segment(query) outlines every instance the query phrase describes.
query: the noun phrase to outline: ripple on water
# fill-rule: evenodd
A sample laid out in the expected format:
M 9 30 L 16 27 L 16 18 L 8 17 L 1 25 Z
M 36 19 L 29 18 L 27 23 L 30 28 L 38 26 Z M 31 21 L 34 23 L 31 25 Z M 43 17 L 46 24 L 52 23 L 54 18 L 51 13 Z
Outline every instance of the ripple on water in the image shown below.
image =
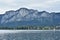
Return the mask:
M 33 30 L 30 31 L 30 30 L 29 31 L 25 30 L 25 31 L 18 30 L 18 31 L 16 30 L 16 31 L 13 31 L 13 30 L 9 31 L 9 33 L 7 32 L 7 33 L 2 34 L 0 33 L 0 40 L 60 40 L 60 31 L 57 30 L 57 31 L 49 30 L 47 31 L 45 30 L 45 31 L 41 30 L 39 31 L 38 29 L 37 31 L 33 31 Z M 12 32 L 11 32 L 12 31 Z

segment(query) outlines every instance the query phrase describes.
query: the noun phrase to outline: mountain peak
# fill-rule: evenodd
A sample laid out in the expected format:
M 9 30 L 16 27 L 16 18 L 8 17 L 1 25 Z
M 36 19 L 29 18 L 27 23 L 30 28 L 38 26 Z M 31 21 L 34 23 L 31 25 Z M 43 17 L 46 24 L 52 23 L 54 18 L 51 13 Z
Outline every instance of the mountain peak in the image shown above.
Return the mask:
M 26 8 L 20 8 L 16 11 L 19 11 L 23 9 L 25 10 L 29 10 Z
M 14 10 L 8 11 L 4 14 L 1 16 L 0 17 L 1 18 L 0 21 L 1 24 L 12 23 L 13 23 L 12 26 L 16 21 L 18 26 L 18 23 L 23 25 L 24 24 L 35 25 L 39 24 L 40 25 L 49 25 L 47 24 L 51 25 L 55 24 L 53 25 L 57 24 L 55 25 L 60 24 L 60 15 L 57 15 L 57 13 L 51 13 L 44 11 L 39 12 L 38 10 L 30 9 L 25 8 L 21 8 L 15 11 Z M 60 13 L 59 12 L 59 14 L 60 14 Z M 58 21 L 59 21 L 59 22 L 58 23 Z
M 29 14 L 29 9 L 25 8 L 21 8 L 18 10 L 20 15 L 23 17 L 28 14 Z

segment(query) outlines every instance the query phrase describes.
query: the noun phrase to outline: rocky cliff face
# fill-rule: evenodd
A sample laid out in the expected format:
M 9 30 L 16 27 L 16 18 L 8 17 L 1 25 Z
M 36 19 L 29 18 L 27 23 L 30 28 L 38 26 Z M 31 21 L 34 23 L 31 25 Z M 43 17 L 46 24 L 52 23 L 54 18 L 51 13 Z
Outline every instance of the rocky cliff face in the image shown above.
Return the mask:
M 43 26 L 47 26 L 60 25 L 60 13 L 51 13 L 44 11 L 39 12 L 38 10 L 29 9 L 25 8 L 21 8 L 15 11 L 11 10 L 12 11 L 7 11 L 5 14 L 1 15 L 0 16 L 0 25 L 4 25 L 9 26 L 7 25 L 12 26 L 10 25 L 14 26 L 25 25 L 35 25 L 39 26 L 37 25 Z

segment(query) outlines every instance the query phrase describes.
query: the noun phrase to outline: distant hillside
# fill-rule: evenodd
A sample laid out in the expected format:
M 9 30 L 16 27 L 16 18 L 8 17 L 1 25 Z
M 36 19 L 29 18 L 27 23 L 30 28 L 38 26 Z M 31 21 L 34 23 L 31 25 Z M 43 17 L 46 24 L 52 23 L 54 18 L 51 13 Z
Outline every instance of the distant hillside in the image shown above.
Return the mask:
M 12 10 L 5 12 L 5 14 L 0 15 L 0 26 L 4 27 L 7 26 L 5 27 L 10 27 L 23 26 L 60 26 L 60 13 L 51 12 L 51 13 L 44 11 L 40 11 L 32 9 L 22 8 L 21 8 L 17 10 L 16 11 Z

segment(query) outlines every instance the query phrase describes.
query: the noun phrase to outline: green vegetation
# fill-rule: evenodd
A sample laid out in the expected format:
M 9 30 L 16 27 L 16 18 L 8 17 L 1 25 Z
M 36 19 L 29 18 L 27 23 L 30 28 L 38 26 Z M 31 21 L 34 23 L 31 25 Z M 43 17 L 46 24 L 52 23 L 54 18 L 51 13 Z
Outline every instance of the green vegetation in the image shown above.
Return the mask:
M 10 31 L 10 29 L 15 30 L 15 29 L 20 30 L 51 30 L 56 29 L 60 29 L 60 27 L 52 26 L 19 26 L 15 27 L 0 27 L 0 29 L 7 29 L 5 30 L 9 29 Z

